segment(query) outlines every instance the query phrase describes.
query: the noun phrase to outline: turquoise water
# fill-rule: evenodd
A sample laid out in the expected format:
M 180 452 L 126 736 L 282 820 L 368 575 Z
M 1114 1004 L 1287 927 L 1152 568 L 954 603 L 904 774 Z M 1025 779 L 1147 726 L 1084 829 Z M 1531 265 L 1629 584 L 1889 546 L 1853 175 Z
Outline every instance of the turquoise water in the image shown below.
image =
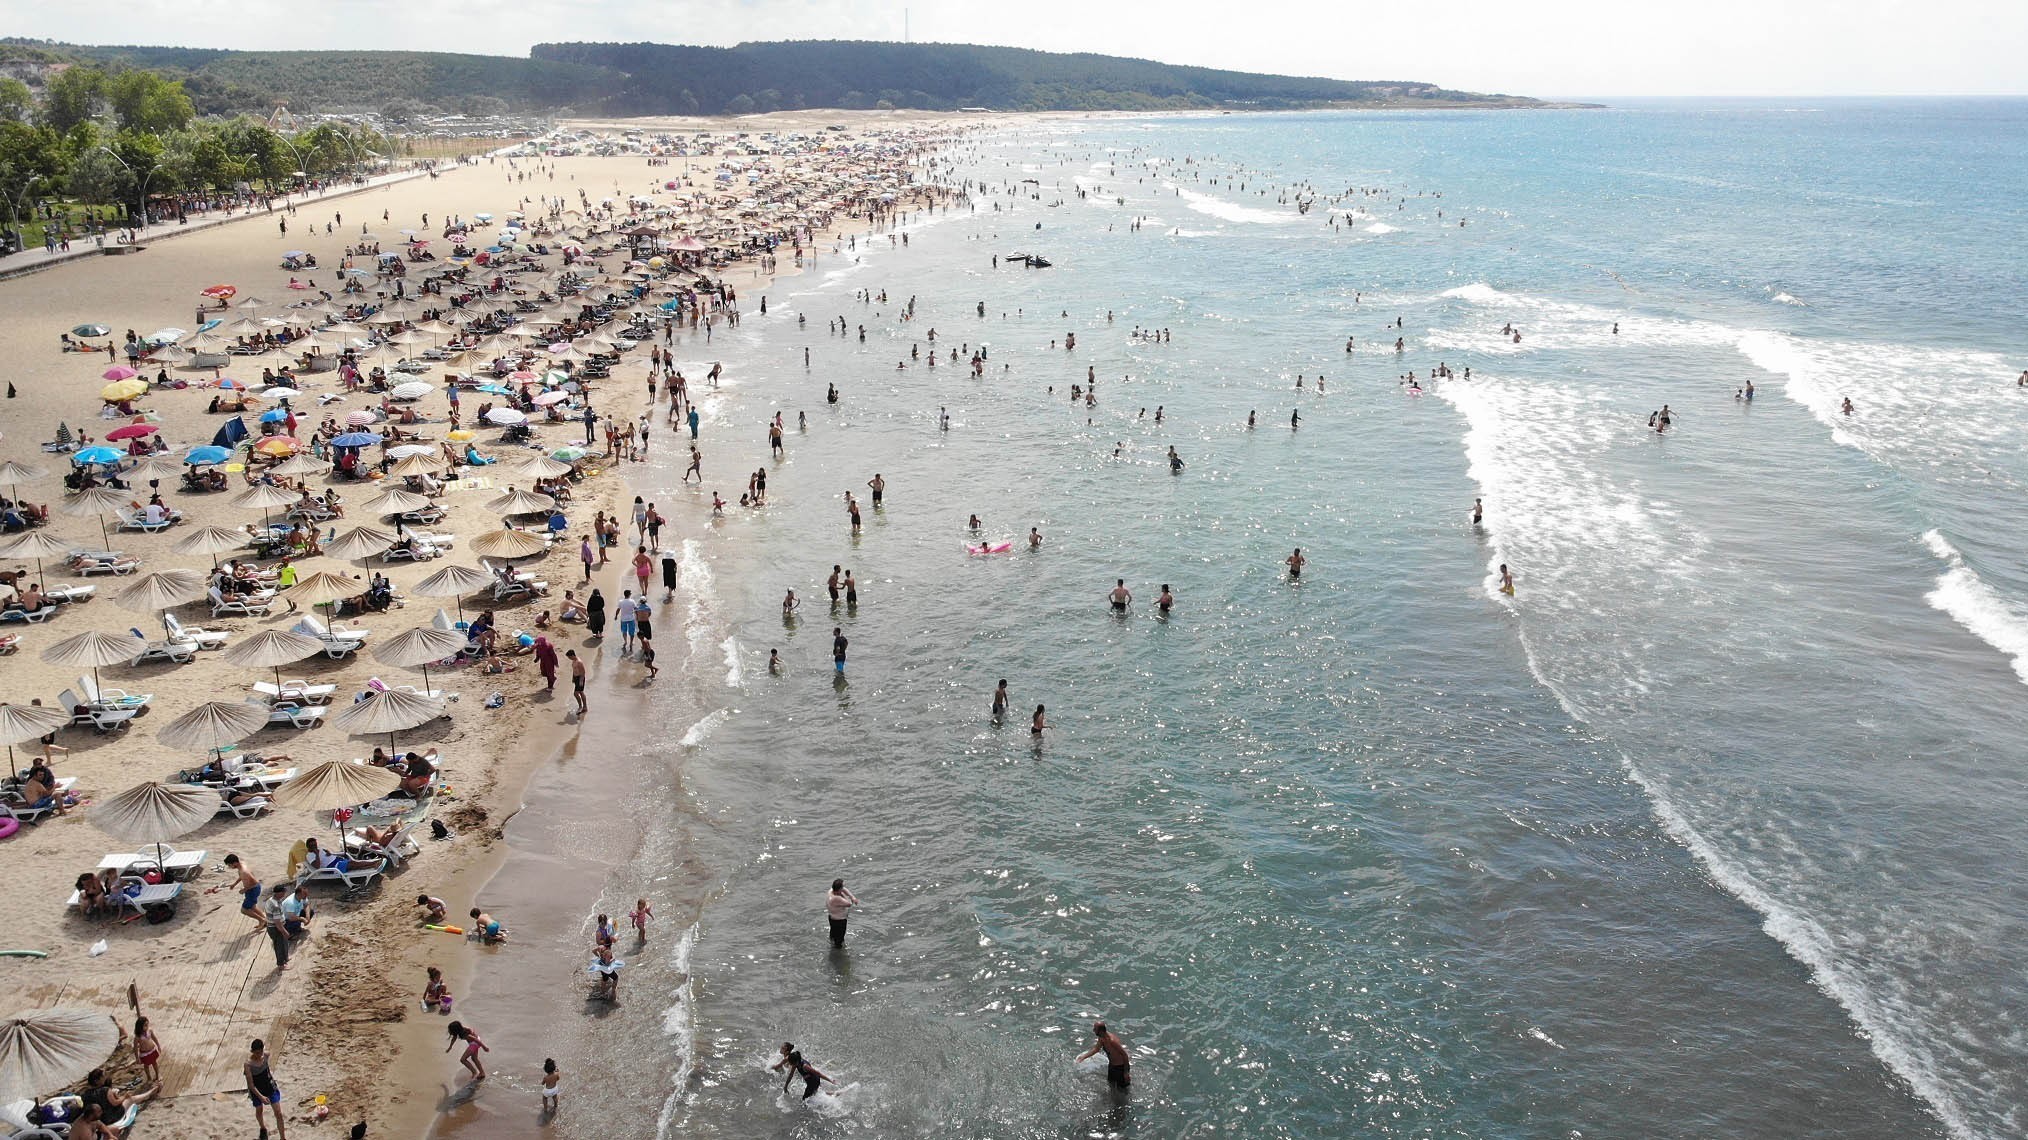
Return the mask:
M 638 757 L 674 756 L 681 780 L 642 807 L 642 854 L 614 899 L 676 876 L 710 893 L 681 949 L 655 948 L 630 1000 L 670 1007 L 662 1025 L 612 1037 L 607 1089 L 669 1136 L 2005 1137 L 2023 1132 L 2028 1046 L 2019 1027 L 2028 846 L 2020 772 L 2028 603 L 2021 547 L 2024 190 L 2028 105 L 1899 102 L 1640 106 L 1599 112 L 1262 116 L 1070 123 L 976 140 L 935 175 L 982 183 L 975 207 L 916 221 L 905 249 L 879 235 L 770 291 L 770 315 L 678 350 L 692 375 L 723 359 L 728 384 L 706 397 L 705 490 L 667 491 L 688 536 L 680 611 L 691 654 Z M 1099 1015 L 1136 1051 L 1136 1089 L 1123 1101 L 1071 1064 Z M 809 1108 L 786 1100 L 763 1067 L 786 1038 L 853 1089 Z M 790 422 L 787 459 L 768 465 L 771 506 L 707 521 L 708 491 L 736 499 L 778 408 Z M 842 874 L 865 901 L 842 954 L 824 942 L 823 889 Z M 949 363 L 896 367 L 934 326 L 940 347 L 991 345 L 984 379 Z M 854 539 L 841 500 L 879 471 L 890 491 Z M 860 606 L 828 612 L 822 582 L 834 562 L 856 571 Z M 1015 553 L 968 557 L 968 514 Z M 834 623 L 852 638 L 844 681 L 828 665 Z M 1004 727 L 986 716 L 999 677 L 1016 706 Z M 992 267 L 1017 250 L 1048 255 L 1050 270 Z M 1125 618 L 1103 601 L 1118 576 L 1137 596 Z M 1090 367 L 1100 379 L 1095 408 L 1068 400 Z M 1038 702 L 1053 726 L 1037 748 L 1024 728 Z M 1281 568 L 1296 545 L 1311 559 L 1299 586 Z M 800 622 L 779 616 L 785 588 L 805 599 Z M 1429 381 L 1440 361 L 1473 378 Z M 1675 430 L 1644 427 L 1667 402 Z

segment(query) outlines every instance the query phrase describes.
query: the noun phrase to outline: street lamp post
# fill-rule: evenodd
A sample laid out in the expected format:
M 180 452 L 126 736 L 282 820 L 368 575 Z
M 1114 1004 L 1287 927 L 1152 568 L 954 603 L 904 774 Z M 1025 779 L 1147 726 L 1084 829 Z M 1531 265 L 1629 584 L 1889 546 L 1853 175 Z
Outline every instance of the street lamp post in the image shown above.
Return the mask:
M 138 207 L 137 211 L 140 217 L 142 231 L 144 235 L 152 225 L 146 206 L 146 194 L 148 183 L 152 180 L 152 176 L 162 168 L 162 163 L 158 161 L 150 165 L 145 175 L 140 176 Z M 98 149 L 110 156 L 126 170 L 132 177 L 135 173 L 132 166 L 119 156 L 119 154 L 107 145 L 101 144 Z

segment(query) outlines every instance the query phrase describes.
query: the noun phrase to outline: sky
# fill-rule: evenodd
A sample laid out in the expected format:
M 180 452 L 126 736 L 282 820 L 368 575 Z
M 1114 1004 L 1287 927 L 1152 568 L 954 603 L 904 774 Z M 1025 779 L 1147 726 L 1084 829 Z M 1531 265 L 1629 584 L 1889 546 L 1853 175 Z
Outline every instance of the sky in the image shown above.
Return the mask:
M 1351 79 L 1418 80 L 1458 89 L 1548 97 L 1803 95 L 2028 95 L 2028 0 L 1452 0 L 1434 5 L 1405 0 L 1260 0 L 1238 5 L 1207 0 L 1144 0 L 1111 4 L 1082 0 L 588 0 L 460 0 L 438 4 L 396 0 L 122 0 L 115 20 L 82 24 L 72 4 L 0 0 L 0 27 L 7 35 L 93 43 L 139 43 L 246 49 L 416 49 L 524 56 L 534 42 L 576 40 L 728 45 L 743 41 L 798 39 L 903 39 L 937 41 L 1095 52 L 1230 69 Z

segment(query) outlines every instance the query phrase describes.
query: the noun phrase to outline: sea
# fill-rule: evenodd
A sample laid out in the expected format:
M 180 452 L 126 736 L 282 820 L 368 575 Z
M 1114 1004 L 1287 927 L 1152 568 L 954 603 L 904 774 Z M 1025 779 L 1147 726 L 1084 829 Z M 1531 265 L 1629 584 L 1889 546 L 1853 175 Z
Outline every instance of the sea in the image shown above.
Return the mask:
M 2027 451 L 2028 101 L 1625 102 L 1601 109 L 1209 115 L 1022 122 L 957 141 L 921 172 L 971 198 L 823 250 L 806 273 L 768 283 L 734 270 L 744 319 L 675 347 L 703 406 L 704 481 L 679 484 L 684 442 L 662 427 L 638 482 L 674 521 L 681 580 L 657 619 L 665 667 L 602 750 L 539 780 L 509 842 L 584 879 L 583 894 L 525 900 L 582 917 L 517 952 L 549 957 L 536 1045 L 568 1073 L 560 1135 L 722 1138 L 2010 1138 L 2028 1134 L 2028 715 Z M 645 945 L 624 934 L 621 1002 L 588 1001 L 582 950 L 593 912 L 623 916 L 643 896 L 658 912 Z M 1133 1053 L 1133 1089 L 1116 1095 L 1083 1053 L 1102 1018 Z M 807 1103 L 769 1068 L 787 1041 L 838 1082 Z M 826 942 L 824 895 L 837 877 L 860 897 L 842 951 Z M 833 565 L 853 572 L 857 606 L 826 600 Z M 765 424 L 781 413 L 786 453 L 770 459 Z M 768 505 L 735 505 L 760 467 Z M 850 638 L 846 670 L 832 668 L 833 627 Z M 1002 722 L 988 712 L 1001 678 L 1014 705 Z M 609 641 L 600 669 L 634 678 Z

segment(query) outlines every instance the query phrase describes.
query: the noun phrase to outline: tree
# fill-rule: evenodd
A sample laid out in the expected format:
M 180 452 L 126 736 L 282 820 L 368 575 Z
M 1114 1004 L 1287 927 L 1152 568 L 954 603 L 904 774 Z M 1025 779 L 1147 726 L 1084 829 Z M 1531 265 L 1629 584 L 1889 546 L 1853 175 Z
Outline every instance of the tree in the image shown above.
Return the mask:
M 11 122 L 26 122 L 34 105 L 33 93 L 24 82 L 13 78 L 0 78 L 0 119 Z
M 724 110 L 726 114 L 737 115 L 743 115 L 752 114 L 756 108 L 755 99 L 743 93 L 736 96 L 726 104 Z
M 76 128 L 95 119 L 103 107 L 105 94 L 105 74 L 96 67 L 72 65 L 51 76 L 45 84 L 42 115 L 44 123 L 60 134 L 68 135 Z
M 195 111 L 180 82 L 170 81 L 151 71 L 130 70 L 116 74 L 105 82 L 105 95 L 122 130 L 158 133 L 182 129 L 194 118 Z

